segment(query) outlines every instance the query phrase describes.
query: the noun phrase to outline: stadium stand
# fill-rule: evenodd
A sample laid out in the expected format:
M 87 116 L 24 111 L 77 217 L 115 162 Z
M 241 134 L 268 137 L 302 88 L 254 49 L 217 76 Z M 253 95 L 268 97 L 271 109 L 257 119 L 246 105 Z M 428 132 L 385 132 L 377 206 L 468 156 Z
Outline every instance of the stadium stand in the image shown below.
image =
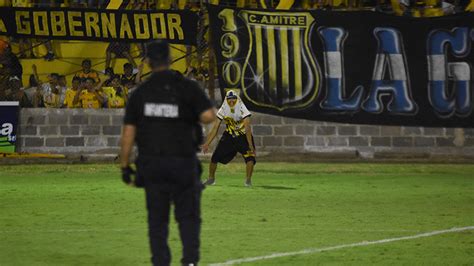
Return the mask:
M 106 51 L 110 44 L 106 42 L 90 41 L 55 40 L 51 42 L 55 58 L 45 60 L 44 56 L 48 55 L 48 48 L 44 45 L 47 40 L 29 40 L 22 43 L 0 35 L 0 59 L 4 59 L 10 46 L 12 53 L 8 56 L 14 59 L 9 64 L 11 73 L 5 70 L 4 61 L 0 77 L 0 82 L 9 86 L 0 88 L 0 100 L 19 100 L 22 107 L 45 107 L 45 97 L 37 93 L 37 88 L 46 87 L 56 75 L 58 85 L 61 91 L 65 91 L 63 108 L 79 108 L 83 103 L 74 104 L 73 80 L 82 70 L 82 64 L 85 59 L 90 59 L 92 71 L 97 72 L 104 83 L 103 93 L 114 101 L 105 102 L 101 107 L 109 110 L 69 110 L 53 108 L 35 109 L 23 108 L 19 114 L 19 139 L 17 146 L 20 152 L 63 153 L 107 153 L 116 154 L 124 106 L 129 89 L 123 89 L 123 82 L 117 83 L 118 77 L 124 73 L 124 65 L 130 63 L 127 58 L 117 58 L 113 55 L 109 66 L 106 70 Z M 325 157 L 327 152 L 362 158 L 409 157 L 432 158 L 445 154 L 450 158 L 458 159 L 466 154 L 471 154 L 474 146 L 473 130 L 469 129 L 437 128 L 429 127 L 354 125 L 323 122 L 305 121 L 297 119 L 276 117 L 266 114 L 260 113 L 253 116 L 255 139 L 258 151 L 285 154 L 291 152 L 323 152 Z M 297 9 L 318 9 L 344 11 L 361 10 L 370 10 L 403 16 L 433 16 L 474 10 L 474 2 L 460 1 L 453 2 L 443 1 L 394 1 L 382 0 L 372 1 L 330 0 L 318 1 L 314 0 L 288 1 L 282 2 L 285 6 L 279 6 L 280 3 L 258 0 L 220 1 L 215 0 L 210 2 L 221 5 L 254 8 L 262 6 Z M 213 62 L 213 53 L 208 48 L 208 19 L 204 10 L 200 9 L 202 3 L 181 1 L 137 2 L 141 9 L 169 9 L 186 8 L 200 12 L 198 46 L 172 45 L 173 68 L 202 82 L 209 82 L 202 87 L 207 88 L 211 98 L 219 99 L 220 92 L 212 89 L 215 72 L 209 70 L 215 68 L 208 62 Z M 139 70 L 144 79 L 150 70 L 141 64 L 141 57 L 143 50 L 140 44 L 132 43 L 128 49 L 137 67 L 125 78 L 130 82 Z M 136 2 L 114 1 L 102 3 L 109 8 L 123 8 Z M 86 6 L 86 1 L 72 1 L 61 5 L 65 7 Z M 29 100 L 25 102 L 23 93 L 10 93 L 19 86 Z M 432 12 L 433 7 L 439 11 L 439 7 L 448 8 L 446 12 Z M 66 84 L 59 84 L 62 75 L 66 78 Z M 52 108 L 59 98 L 51 97 Z M 30 47 L 31 42 L 32 52 L 20 50 Z M 113 77 L 114 82 L 108 82 L 109 77 Z M 21 79 L 23 84 L 19 84 L 17 79 Z M 0 1 L 4 6 L 6 1 Z M 10 94 L 7 98 L 6 91 Z
M 10 75 L 2 71 L 2 89 L 0 89 L 0 100 L 13 99 L 5 94 L 8 90 L 8 80 L 12 77 L 17 77 L 22 79 L 23 88 L 32 88 L 35 83 L 48 80 L 48 76 L 53 72 L 64 75 L 66 80 L 66 87 L 70 87 L 74 76 L 81 71 L 81 65 L 84 59 L 90 59 L 92 71 L 99 73 L 101 79 L 106 78 L 105 71 L 109 66 L 115 74 L 123 74 L 123 64 L 128 63 L 134 66 L 134 74 L 137 74 L 143 53 L 143 44 L 132 44 L 65 40 L 29 39 L 17 39 L 1 36 L 1 57 L 6 57 L 7 50 L 11 50 L 12 65 L 18 58 L 22 68 L 22 74 L 15 70 Z M 208 82 L 210 97 L 214 98 L 213 82 L 208 81 L 214 79 L 214 67 L 208 62 L 213 62 L 213 56 L 207 47 L 208 32 L 208 23 L 203 2 L 181 0 L 133 1 L 112 0 L 93 1 L 79 0 L 49 1 L 1 0 L 0 6 L 27 7 L 97 8 L 139 10 L 162 9 L 184 9 L 199 10 L 201 18 L 198 46 L 194 47 L 181 45 L 172 45 L 172 56 L 175 60 L 172 68 L 203 82 Z M 221 1 L 213 0 L 213 4 L 242 7 L 259 7 L 287 9 L 319 9 L 345 11 L 362 10 L 370 10 L 404 16 L 421 17 L 439 16 L 474 10 L 474 1 L 469 2 L 464 0 L 428 0 L 422 1 L 384 0 L 291 0 L 278 2 L 266 0 L 225 0 Z M 39 107 L 43 105 L 34 102 L 30 96 L 30 102 L 22 107 Z M 150 71 L 145 67 L 142 74 L 146 75 Z M 31 84 L 31 75 L 38 79 Z M 38 72 L 32 71 L 35 65 Z M 4 69 L 10 64 L 3 64 Z

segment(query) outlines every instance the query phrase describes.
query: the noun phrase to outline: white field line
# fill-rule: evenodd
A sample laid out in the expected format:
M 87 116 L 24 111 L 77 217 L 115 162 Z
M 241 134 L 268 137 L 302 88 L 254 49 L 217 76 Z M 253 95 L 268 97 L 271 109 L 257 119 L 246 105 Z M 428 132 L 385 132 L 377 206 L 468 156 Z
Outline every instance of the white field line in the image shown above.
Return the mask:
M 118 232 L 133 231 L 144 231 L 148 228 L 72 228 L 70 229 L 27 229 L 5 230 L 0 230 L 0 234 L 31 233 L 65 233 L 88 232 L 106 232 L 114 231 Z M 205 231 L 267 231 L 276 230 L 285 231 L 304 230 L 308 230 L 308 227 L 279 228 L 275 228 L 267 227 L 265 228 L 237 228 L 239 229 L 231 228 L 204 228 L 200 230 Z M 422 232 L 419 230 L 397 229 L 311 229 L 312 231 L 331 232 Z
M 371 241 L 364 241 L 356 243 L 338 245 L 336 246 L 320 248 L 313 248 L 292 252 L 278 253 L 274 253 L 269 255 L 254 257 L 230 260 L 222 263 L 218 263 L 210 264 L 210 266 L 218 266 L 239 264 L 247 262 L 251 262 L 289 256 L 309 254 L 318 253 L 322 252 L 347 248 L 354 247 L 373 245 L 388 243 L 393 242 L 434 236 L 437 235 L 450 233 L 459 232 L 470 230 L 474 230 L 474 226 L 469 226 L 467 227 L 454 228 L 443 230 L 433 231 L 415 235 L 393 238 Z

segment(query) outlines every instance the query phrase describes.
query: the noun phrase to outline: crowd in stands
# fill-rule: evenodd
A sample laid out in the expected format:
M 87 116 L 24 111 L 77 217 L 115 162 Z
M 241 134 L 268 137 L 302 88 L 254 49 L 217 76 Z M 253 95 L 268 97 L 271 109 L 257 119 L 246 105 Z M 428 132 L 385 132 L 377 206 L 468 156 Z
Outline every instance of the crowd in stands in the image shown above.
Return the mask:
M 19 101 L 21 107 L 25 107 L 66 108 L 123 108 L 127 101 L 129 95 L 141 81 L 143 68 L 142 64 L 135 69 L 130 63 L 125 63 L 123 67 L 123 74 L 115 74 L 112 68 L 108 68 L 103 75 L 91 68 L 91 62 L 88 58 L 82 61 L 82 70 L 74 75 L 72 80 L 72 84 L 68 85 L 65 76 L 57 73 L 52 73 L 48 75 L 46 81 L 42 81 L 38 76 L 36 66 L 33 64 L 33 74 L 29 78 L 29 82 L 28 86 L 24 87 L 21 79 L 21 72 L 11 73 L 2 76 L 8 76 L 8 80 L 3 81 L 6 83 L 5 89 L 0 90 L 0 99 L 7 101 Z
M 330 9 L 346 10 L 369 9 L 401 15 L 417 16 L 437 16 L 467 11 L 474 11 L 474 0 L 295 0 L 292 9 Z M 111 0 L 6 0 L 0 0 L 0 6 L 27 7 L 38 7 L 36 8 L 49 7 L 78 8 L 97 8 L 102 9 L 107 7 Z M 191 0 L 184 1 L 180 0 L 125 0 L 120 2 L 119 9 L 136 10 L 165 9 L 190 9 L 195 10 L 199 9 L 201 5 L 212 1 L 210 0 L 205 1 Z M 275 7 L 280 2 L 285 0 L 218 0 L 217 2 L 221 5 L 255 8 L 264 6 L 269 7 Z M 438 12 L 423 12 L 424 9 L 438 9 Z
M 59 7 L 74 8 L 98 8 L 102 9 L 107 7 L 110 1 L 111 0 L 1 0 L 0 3 L 1 6 L 26 7 L 43 8 Z M 138 9 L 136 8 L 144 9 L 155 8 L 156 4 L 159 1 L 153 0 L 128 0 L 122 2 L 120 8 L 133 9 Z

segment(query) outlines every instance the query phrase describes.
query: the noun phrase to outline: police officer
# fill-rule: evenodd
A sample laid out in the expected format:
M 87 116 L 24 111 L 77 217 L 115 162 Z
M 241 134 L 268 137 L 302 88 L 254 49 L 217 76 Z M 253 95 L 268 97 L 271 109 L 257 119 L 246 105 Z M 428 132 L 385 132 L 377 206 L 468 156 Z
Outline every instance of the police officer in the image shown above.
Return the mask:
M 168 43 L 161 41 L 156 41 L 147 45 L 146 60 L 153 72 L 150 78 L 141 84 L 131 96 L 126 108 L 124 122 L 121 145 L 121 157 L 122 179 L 128 185 L 145 188 L 148 214 L 149 235 L 152 254 L 152 265 L 169 265 L 171 261 L 171 254 L 167 243 L 170 206 L 174 204 L 175 217 L 179 225 L 180 236 L 183 246 L 183 256 L 181 261 L 182 265 L 196 265 L 199 260 L 200 210 L 200 202 L 202 186 L 200 182 L 200 163 L 196 156 L 197 147 L 201 144 L 202 132 L 199 123 L 210 123 L 215 120 L 215 111 L 207 97 L 197 83 L 187 79 L 177 72 L 170 70 L 170 55 Z M 138 147 L 137 168 L 136 178 L 132 178 L 135 173 L 129 165 L 129 158 L 135 141 Z

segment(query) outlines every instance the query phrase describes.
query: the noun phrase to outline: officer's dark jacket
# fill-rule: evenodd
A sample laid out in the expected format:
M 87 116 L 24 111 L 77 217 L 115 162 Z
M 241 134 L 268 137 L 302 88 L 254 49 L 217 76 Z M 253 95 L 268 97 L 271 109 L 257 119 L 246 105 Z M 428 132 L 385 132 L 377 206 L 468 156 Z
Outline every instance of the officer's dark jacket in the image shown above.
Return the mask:
M 151 77 L 139 86 L 132 94 L 126 107 L 124 122 L 125 125 L 130 124 L 137 127 L 136 140 L 140 156 L 194 156 L 197 146 L 200 145 L 196 132 L 200 132 L 199 116 L 202 112 L 207 110 L 212 107 L 211 103 L 203 91 L 196 82 L 187 79 L 177 72 L 171 70 L 161 71 L 162 72 L 153 73 Z

